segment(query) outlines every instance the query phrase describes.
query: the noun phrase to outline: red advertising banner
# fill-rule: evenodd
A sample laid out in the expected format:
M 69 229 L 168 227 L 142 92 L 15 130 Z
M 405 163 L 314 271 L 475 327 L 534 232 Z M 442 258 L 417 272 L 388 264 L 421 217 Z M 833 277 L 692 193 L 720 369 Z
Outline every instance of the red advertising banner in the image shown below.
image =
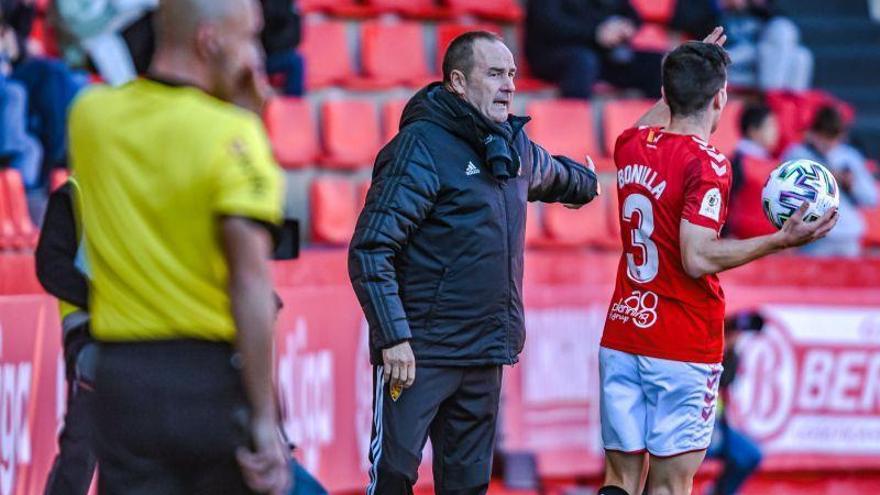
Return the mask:
M 769 469 L 849 468 L 880 470 L 880 287 L 880 262 L 835 262 L 832 269 L 823 262 L 778 258 L 724 276 L 730 308 L 761 307 L 769 322 L 764 332 L 741 339 L 742 365 L 729 409 L 737 424 L 763 444 Z M 521 362 L 505 371 L 501 445 L 508 450 L 537 452 L 540 472 L 546 476 L 592 475 L 601 471 L 602 455 L 598 424 L 598 342 L 607 309 L 617 256 L 570 252 L 533 252 L 527 256 L 525 292 L 528 338 Z M 372 415 L 372 389 L 365 322 L 346 278 L 345 257 L 341 251 L 307 252 L 302 260 L 275 264 L 275 281 L 286 308 L 279 315 L 276 354 L 277 385 L 285 430 L 298 445 L 298 459 L 332 491 L 359 490 L 367 483 L 367 455 Z M 63 413 L 65 389 L 57 307 L 53 299 L 40 294 L 0 297 L 0 495 L 40 493 L 56 449 L 55 439 Z M 421 479 L 430 480 L 429 460 L 426 456 Z

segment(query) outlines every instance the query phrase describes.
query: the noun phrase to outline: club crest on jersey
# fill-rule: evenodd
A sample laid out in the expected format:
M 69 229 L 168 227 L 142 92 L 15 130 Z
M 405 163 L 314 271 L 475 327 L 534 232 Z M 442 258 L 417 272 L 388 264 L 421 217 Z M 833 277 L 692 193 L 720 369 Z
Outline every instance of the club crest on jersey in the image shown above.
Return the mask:
M 619 189 L 628 184 L 639 184 L 646 188 L 658 201 L 666 188 L 667 184 L 658 173 L 648 166 L 637 164 L 632 164 L 619 169 L 617 173 L 618 187 Z
M 608 318 L 611 321 L 619 320 L 623 323 L 631 322 L 639 328 L 645 329 L 649 328 L 655 324 L 658 318 L 657 307 L 659 303 L 659 299 L 657 295 L 650 291 L 646 291 L 634 290 L 630 296 L 621 299 L 616 303 L 611 306 Z

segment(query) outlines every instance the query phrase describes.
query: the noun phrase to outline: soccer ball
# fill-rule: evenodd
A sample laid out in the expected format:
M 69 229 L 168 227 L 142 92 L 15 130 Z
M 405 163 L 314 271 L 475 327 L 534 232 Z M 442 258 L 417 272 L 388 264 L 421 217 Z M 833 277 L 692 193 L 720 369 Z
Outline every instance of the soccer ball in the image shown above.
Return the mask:
M 764 213 L 772 224 L 779 229 L 794 214 L 804 201 L 809 202 L 809 207 L 804 217 L 805 222 L 817 221 L 828 209 L 839 207 L 839 189 L 835 178 L 824 165 L 810 160 L 802 159 L 784 162 L 772 171 L 765 184 L 762 194 L 762 202 Z

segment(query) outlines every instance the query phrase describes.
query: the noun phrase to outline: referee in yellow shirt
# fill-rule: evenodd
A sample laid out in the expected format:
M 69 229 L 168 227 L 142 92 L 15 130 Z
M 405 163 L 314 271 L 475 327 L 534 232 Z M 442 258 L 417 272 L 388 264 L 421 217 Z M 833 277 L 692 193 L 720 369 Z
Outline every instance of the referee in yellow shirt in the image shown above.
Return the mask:
M 256 0 L 165 0 L 156 16 L 157 50 L 148 76 L 117 88 L 100 87 L 87 91 L 75 102 L 69 118 L 72 170 L 82 189 L 82 216 L 87 261 L 92 275 L 91 300 L 92 332 L 101 345 L 96 374 L 96 422 L 100 493 L 140 495 L 282 493 L 289 482 L 285 453 L 277 429 L 277 411 L 272 387 L 273 301 L 268 263 L 271 241 L 267 227 L 280 221 L 282 183 L 258 115 L 266 90 L 259 39 L 262 17 Z

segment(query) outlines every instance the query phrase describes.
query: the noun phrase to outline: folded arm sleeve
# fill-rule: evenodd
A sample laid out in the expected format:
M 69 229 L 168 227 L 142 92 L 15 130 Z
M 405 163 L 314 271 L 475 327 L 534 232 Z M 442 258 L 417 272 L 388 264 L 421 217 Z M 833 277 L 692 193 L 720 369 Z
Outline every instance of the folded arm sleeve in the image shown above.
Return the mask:
M 79 241 L 77 235 L 70 186 L 66 184 L 50 195 L 35 255 L 37 277 L 40 283 L 47 292 L 60 299 L 83 309 L 88 309 L 88 281 L 75 265 Z
M 395 266 L 395 259 L 405 246 L 409 238 L 431 211 L 439 188 L 439 180 L 427 149 L 415 136 L 403 132 L 377 158 L 372 181 L 364 208 L 359 217 L 349 250 L 348 266 L 351 282 L 369 324 L 371 347 L 378 349 L 384 349 L 411 338 L 410 329 L 399 293 L 399 288 Z
M 597 194 L 597 179 L 596 174 L 579 163 L 565 156 L 553 156 L 537 144 L 529 142 L 532 167 L 529 185 L 528 201 L 557 202 L 576 204 L 585 204 L 592 200 Z

